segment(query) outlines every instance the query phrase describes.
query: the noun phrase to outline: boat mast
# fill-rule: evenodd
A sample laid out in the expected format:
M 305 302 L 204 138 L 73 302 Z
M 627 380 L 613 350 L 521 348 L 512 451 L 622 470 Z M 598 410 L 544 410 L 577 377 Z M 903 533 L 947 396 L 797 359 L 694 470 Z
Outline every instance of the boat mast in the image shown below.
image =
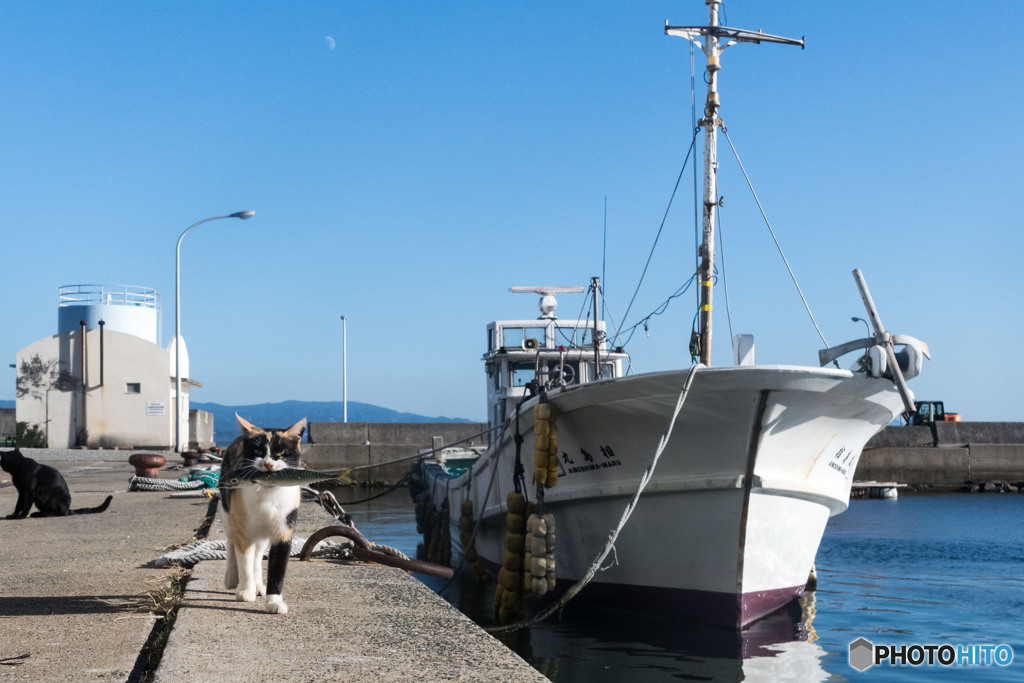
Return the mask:
M 714 226 L 716 209 L 718 205 L 717 186 L 717 131 L 724 123 L 718 115 L 719 101 L 717 76 L 720 69 L 720 55 L 726 48 L 739 42 L 750 42 L 759 43 L 763 41 L 804 46 L 804 40 L 779 37 L 755 31 L 728 28 L 719 25 L 719 6 L 722 0 L 706 0 L 709 10 L 708 25 L 699 27 L 671 26 L 666 22 L 665 34 L 684 37 L 698 46 L 705 55 L 707 62 L 706 71 L 707 95 L 703 119 L 699 122 L 705 131 L 702 238 L 699 254 L 700 322 L 699 336 L 700 344 L 699 354 L 701 363 L 710 367 L 711 361 L 713 284 L 715 256 Z M 727 42 L 720 44 L 719 38 L 726 38 Z
M 601 375 L 600 350 L 600 346 L 604 339 L 604 333 L 599 333 L 598 326 L 598 300 L 600 285 L 600 280 L 596 277 L 592 277 L 591 286 L 593 293 L 593 301 L 594 325 L 592 335 L 594 358 L 594 379 L 600 379 Z

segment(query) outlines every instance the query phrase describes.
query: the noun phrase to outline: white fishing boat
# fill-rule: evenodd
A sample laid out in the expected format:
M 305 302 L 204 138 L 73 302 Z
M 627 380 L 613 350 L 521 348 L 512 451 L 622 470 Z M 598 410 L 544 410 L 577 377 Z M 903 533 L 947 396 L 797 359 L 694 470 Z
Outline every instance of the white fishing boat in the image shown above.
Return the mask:
M 883 326 L 859 271 L 853 271 L 874 329 L 873 336 L 819 352 L 819 366 L 759 365 L 740 347 L 734 365 L 715 367 L 710 364 L 716 187 L 719 54 L 739 42 L 803 45 L 803 41 L 719 26 L 717 0 L 710 0 L 708 26 L 666 27 L 666 34 L 687 37 L 707 55 L 707 97 L 703 127 L 705 151 L 703 238 L 699 276 L 700 288 L 699 362 L 688 368 L 634 375 L 625 372 L 627 353 L 611 346 L 598 311 L 599 282 L 592 281 L 593 308 L 582 321 L 557 319 L 554 295 L 583 288 L 527 287 L 542 296 L 539 319 L 502 320 L 488 324 L 486 354 L 490 440 L 485 452 L 467 451 L 464 458 L 425 456 L 420 463 L 420 486 L 437 510 L 448 508 L 453 538 L 457 537 L 464 500 L 472 502 L 471 524 L 462 521 L 463 541 L 472 527 L 475 551 L 490 570 L 507 565 L 508 492 L 517 490 L 558 525 L 553 570 L 556 595 L 581 579 L 590 579 L 580 595 L 607 605 L 740 629 L 802 595 L 828 518 L 847 509 L 856 464 L 866 441 L 914 403 L 904 380 L 918 374 L 928 346 L 912 338 L 888 333 Z M 840 369 L 837 357 L 859 351 L 853 370 Z M 551 450 L 547 477 L 542 466 L 544 450 Z M 536 563 L 519 571 L 537 576 Z

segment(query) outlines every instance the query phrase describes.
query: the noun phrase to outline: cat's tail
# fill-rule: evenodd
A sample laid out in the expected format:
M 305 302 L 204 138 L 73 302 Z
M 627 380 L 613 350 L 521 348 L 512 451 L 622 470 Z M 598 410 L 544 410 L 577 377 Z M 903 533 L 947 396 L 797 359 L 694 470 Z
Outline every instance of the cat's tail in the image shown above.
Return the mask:
M 99 506 L 91 508 L 82 508 L 70 510 L 70 514 L 83 514 L 100 513 L 106 510 L 109 506 L 112 500 L 112 495 L 108 495 L 105 501 Z

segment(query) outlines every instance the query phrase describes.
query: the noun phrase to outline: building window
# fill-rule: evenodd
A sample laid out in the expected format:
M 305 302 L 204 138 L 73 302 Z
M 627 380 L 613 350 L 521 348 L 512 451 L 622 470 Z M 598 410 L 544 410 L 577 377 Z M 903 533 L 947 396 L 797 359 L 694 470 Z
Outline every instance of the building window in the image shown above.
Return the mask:
M 141 383 L 126 383 L 125 388 L 125 394 L 141 394 Z

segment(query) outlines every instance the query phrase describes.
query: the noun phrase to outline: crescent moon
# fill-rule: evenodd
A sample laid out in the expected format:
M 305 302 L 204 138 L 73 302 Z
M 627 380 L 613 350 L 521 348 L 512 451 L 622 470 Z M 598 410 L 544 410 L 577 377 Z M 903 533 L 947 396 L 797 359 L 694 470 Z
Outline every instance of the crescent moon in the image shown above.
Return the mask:
M 334 38 L 330 36 L 325 36 L 325 40 L 329 50 L 334 50 L 336 46 L 336 42 Z

